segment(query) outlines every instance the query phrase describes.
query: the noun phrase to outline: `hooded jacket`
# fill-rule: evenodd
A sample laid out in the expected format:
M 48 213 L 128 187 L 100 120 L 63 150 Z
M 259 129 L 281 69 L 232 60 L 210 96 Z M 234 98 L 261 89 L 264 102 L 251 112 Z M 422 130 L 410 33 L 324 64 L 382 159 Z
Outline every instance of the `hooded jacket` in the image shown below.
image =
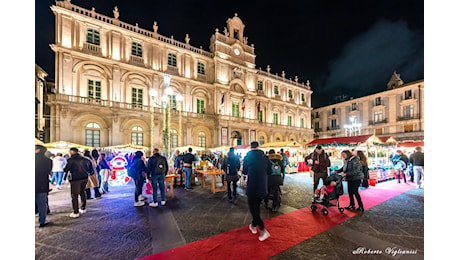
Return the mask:
M 134 155 L 132 162 L 131 167 L 133 171 L 133 176 L 132 178 L 136 180 L 144 180 L 144 174 L 142 173 L 146 172 L 146 167 L 144 161 L 143 161 L 141 156 L 136 155 L 135 157 Z
M 268 186 L 273 186 L 282 185 L 283 183 L 283 177 L 284 169 L 285 167 L 283 163 L 283 159 L 282 155 L 278 154 L 269 154 L 268 157 L 268 159 L 274 163 L 277 163 L 281 168 L 281 174 L 283 175 L 272 175 L 268 176 Z
M 268 158 L 262 150 L 256 149 L 248 152 L 244 158 L 243 167 L 243 174 L 248 176 L 247 181 L 247 188 L 246 193 L 249 198 L 256 198 L 261 199 L 265 197 L 268 193 L 268 176 L 272 174 L 271 164 Z

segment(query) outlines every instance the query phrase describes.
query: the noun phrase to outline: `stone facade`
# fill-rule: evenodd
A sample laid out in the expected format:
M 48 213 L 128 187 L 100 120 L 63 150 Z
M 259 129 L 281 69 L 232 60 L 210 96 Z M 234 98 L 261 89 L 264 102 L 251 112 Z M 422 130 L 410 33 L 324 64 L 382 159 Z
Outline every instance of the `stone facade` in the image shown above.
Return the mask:
M 411 140 L 416 141 L 422 141 L 424 138 L 424 80 L 420 80 L 408 83 L 404 83 L 399 75 L 395 72 L 388 83 L 386 91 L 358 98 L 354 98 L 347 101 L 315 109 L 312 112 L 312 126 L 315 132 L 314 137 L 319 138 L 338 137 L 354 135 L 360 135 L 375 134 L 378 136 L 392 136 L 399 141 Z
M 72 4 L 68 1 L 58 1 L 51 8 L 56 17 L 56 42 L 50 46 L 55 53 L 56 66 L 55 81 L 56 94 L 50 96 L 51 116 L 50 137 L 52 142 L 61 140 L 101 147 L 131 143 L 135 143 L 148 147 L 163 147 L 163 139 L 165 104 L 172 105 L 170 124 L 173 146 L 197 145 L 209 148 L 224 145 L 248 144 L 254 140 L 268 142 L 293 140 L 298 141 L 310 141 L 314 135 L 311 126 L 311 91 L 309 83 L 299 83 L 296 75 L 294 80 L 285 78 L 284 70 L 280 76 L 270 73 L 269 65 L 266 72 L 256 68 L 254 45 L 248 45 L 248 38 L 244 36 L 244 24 L 237 15 L 227 21 L 227 26 L 221 34 L 217 28 L 211 37 L 210 52 L 190 45 L 190 36 L 186 34 L 185 43 L 160 35 L 157 21 L 153 25 L 153 32 L 120 21 L 118 8 L 114 8 L 114 17 L 109 17 Z M 181 94 L 184 99 L 180 102 L 170 95 L 170 102 L 163 102 L 162 98 L 168 85 L 177 94 Z M 165 75 L 169 75 L 170 81 L 165 83 Z M 150 96 L 154 91 L 158 95 Z

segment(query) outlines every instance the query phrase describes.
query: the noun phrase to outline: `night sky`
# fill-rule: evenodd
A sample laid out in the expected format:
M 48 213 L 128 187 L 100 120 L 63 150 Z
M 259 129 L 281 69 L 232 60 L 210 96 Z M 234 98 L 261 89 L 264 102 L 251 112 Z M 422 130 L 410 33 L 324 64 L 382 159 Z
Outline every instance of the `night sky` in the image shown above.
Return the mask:
M 357 0 L 301 1 L 242 1 L 238 0 L 228 1 L 206 0 L 197 1 L 185 0 L 105 0 L 101 1 L 81 0 L 71 0 L 72 3 L 87 9 L 95 8 L 97 12 L 113 18 L 113 6 L 118 6 L 121 21 L 133 24 L 138 23 L 139 27 L 152 31 L 153 22 L 157 21 L 159 34 L 184 42 L 185 34 L 189 33 L 191 45 L 209 50 L 210 37 L 217 27 L 222 32 L 227 20 L 237 14 L 246 26 L 244 33 L 250 43 L 255 44 L 256 66 L 265 70 L 269 64 L 272 72 L 280 74 L 283 69 L 287 78 L 299 77 L 299 82 L 310 81 L 313 92 L 311 105 L 315 108 L 333 103 L 335 95 L 343 95 L 357 97 L 385 90 L 386 84 L 395 69 L 406 83 L 424 78 L 424 1 L 409 0 L 361 1 Z M 54 16 L 50 8 L 56 2 L 47 0 L 36 0 L 35 5 L 35 47 L 36 63 L 48 72 L 48 80 L 54 80 L 54 54 L 48 45 L 54 42 Z

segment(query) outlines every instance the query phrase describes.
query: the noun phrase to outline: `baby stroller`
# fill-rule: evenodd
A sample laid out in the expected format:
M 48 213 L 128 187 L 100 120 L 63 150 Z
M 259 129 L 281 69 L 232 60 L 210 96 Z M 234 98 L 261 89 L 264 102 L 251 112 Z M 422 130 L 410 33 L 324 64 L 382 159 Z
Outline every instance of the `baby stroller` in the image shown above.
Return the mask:
M 328 211 L 327 208 L 333 206 L 337 206 L 340 212 L 342 213 L 344 212 L 344 208 L 339 206 L 339 197 L 344 194 L 343 187 L 343 182 L 342 184 L 343 177 L 337 174 L 331 174 L 326 180 L 326 182 L 322 185 L 326 185 L 329 184 L 333 181 L 336 182 L 336 186 L 335 186 L 333 191 L 327 194 L 325 194 L 323 199 L 320 203 L 316 198 L 313 199 L 311 207 L 312 212 L 316 211 L 318 207 L 318 205 L 319 205 L 323 206 L 321 210 L 324 215 L 328 215 Z M 337 200 L 337 205 L 331 203 L 332 200 Z

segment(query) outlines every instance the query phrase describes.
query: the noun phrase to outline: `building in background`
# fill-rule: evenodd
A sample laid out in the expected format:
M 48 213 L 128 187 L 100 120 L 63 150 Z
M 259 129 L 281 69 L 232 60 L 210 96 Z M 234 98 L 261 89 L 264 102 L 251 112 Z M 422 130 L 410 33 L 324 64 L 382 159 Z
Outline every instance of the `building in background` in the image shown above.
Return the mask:
M 373 134 L 380 136 L 392 136 L 398 141 L 424 141 L 424 80 L 420 80 L 408 83 L 404 83 L 399 75 L 395 71 L 387 85 L 387 90 L 382 92 L 358 98 L 351 98 L 350 100 L 312 110 L 312 126 L 315 138 L 321 138 L 351 136 Z
M 302 142 L 310 141 L 314 135 L 311 126 L 311 91 L 309 82 L 300 84 L 297 75 L 294 80 L 286 79 L 284 70 L 280 76 L 271 72 L 269 65 L 265 71 L 256 68 L 254 46 L 244 34 L 244 25 L 237 15 L 227 21 L 227 25 L 221 33 L 217 28 L 210 39 L 210 52 L 191 46 L 188 33 L 183 42 L 159 34 L 157 21 L 153 26 L 153 31 L 119 21 L 119 10 L 115 6 L 112 18 L 72 4 L 69 0 L 56 2 L 51 8 L 55 16 L 55 43 L 50 45 L 55 54 L 55 94 L 50 96 L 51 117 L 50 132 L 51 141 L 63 140 L 95 147 L 111 146 L 130 143 L 150 147 L 162 147 L 165 128 L 170 132 L 172 147 L 191 145 L 209 148 L 224 145 L 248 144 L 253 140 L 261 143 L 292 140 Z M 165 117 L 165 104 L 169 104 L 168 121 Z M 161 99 L 165 94 L 169 94 L 168 99 Z

